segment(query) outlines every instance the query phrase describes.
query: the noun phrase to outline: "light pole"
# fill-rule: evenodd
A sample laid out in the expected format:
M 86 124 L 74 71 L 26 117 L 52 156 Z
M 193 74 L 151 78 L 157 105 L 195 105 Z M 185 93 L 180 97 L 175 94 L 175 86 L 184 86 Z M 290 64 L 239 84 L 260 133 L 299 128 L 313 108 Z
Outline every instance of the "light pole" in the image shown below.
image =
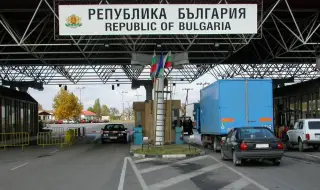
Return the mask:
M 81 92 L 84 88 L 85 90 L 85 87 L 77 87 L 76 89 L 80 90 L 80 105 L 81 103 Z
M 121 92 L 122 96 L 122 114 L 124 117 L 124 94 L 129 93 L 125 91 L 123 91 Z
M 181 90 L 186 90 L 187 91 L 185 103 L 184 110 L 185 114 L 184 112 L 184 118 L 185 120 L 186 110 L 186 106 L 188 103 L 188 94 L 189 90 L 194 90 L 191 88 L 184 88 Z
M 131 118 L 131 108 L 130 104 L 131 102 L 130 101 L 126 101 L 128 105 L 128 120 L 132 119 Z
M 199 83 L 196 83 L 196 85 L 201 85 L 203 89 L 206 85 L 207 85 L 211 84 L 207 82 L 201 83 L 203 82 Z

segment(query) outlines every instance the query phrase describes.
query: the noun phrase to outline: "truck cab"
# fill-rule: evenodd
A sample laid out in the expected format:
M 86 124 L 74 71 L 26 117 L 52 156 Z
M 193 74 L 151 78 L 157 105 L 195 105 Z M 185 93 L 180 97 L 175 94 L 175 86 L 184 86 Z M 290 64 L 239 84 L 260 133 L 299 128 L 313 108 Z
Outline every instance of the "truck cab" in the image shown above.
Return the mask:
M 287 138 L 287 144 L 288 148 L 294 146 L 294 145 L 298 145 L 299 149 L 299 151 L 303 152 L 311 146 L 315 149 L 319 149 L 320 143 L 320 119 L 300 119 L 295 123 L 294 128 L 287 131 L 286 140 Z

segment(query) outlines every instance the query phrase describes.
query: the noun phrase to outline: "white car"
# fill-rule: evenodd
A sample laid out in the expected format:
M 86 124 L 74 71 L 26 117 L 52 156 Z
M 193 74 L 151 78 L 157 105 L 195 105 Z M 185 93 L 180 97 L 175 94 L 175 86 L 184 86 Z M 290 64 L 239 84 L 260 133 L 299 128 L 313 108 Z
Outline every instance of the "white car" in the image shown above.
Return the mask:
M 295 123 L 294 127 L 295 128 L 288 131 L 287 132 L 286 141 L 287 139 L 287 147 L 290 148 L 295 145 L 298 145 L 300 151 L 302 152 L 307 149 L 311 146 L 315 149 L 319 149 L 320 143 L 320 119 L 301 119 Z

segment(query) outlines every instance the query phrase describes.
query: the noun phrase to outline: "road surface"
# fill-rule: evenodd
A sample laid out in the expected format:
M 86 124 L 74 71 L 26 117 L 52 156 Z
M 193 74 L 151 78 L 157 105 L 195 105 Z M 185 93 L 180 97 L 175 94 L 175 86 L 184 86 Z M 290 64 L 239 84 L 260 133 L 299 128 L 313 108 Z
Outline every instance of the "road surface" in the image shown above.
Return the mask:
M 5 150 L 0 150 L 0 190 L 15 190 L 19 189 L 28 190 L 120 190 L 134 190 L 147 189 L 154 190 L 158 189 L 175 190 L 198 190 L 202 189 L 215 190 L 223 189 L 244 190 L 257 190 L 261 189 L 266 190 L 300 190 L 304 189 L 313 190 L 319 190 L 319 182 L 318 175 L 320 167 L 320 152 L 311 151 L 302 153 L 295 151 L 286 152 L 282 162 L 280 166 L 274 166 L 269 163 L 259 163 L 255 162 L 244 166 L 237 167 L 233 166 L 231 161 L 221 161 L 220 154 L 207 149 L 208 154 L 206 156 L 180 160 L 169 160 L 135 159 L 129 157 L 129 152 L 130 146 L 127 144 L 115 143 L 103 144 L 88 144 L 84 143 L 60 149 L 61 148 L 49 147 L 45 148 L 37 147 L 29 147 L 23 152 L 17 148 Z

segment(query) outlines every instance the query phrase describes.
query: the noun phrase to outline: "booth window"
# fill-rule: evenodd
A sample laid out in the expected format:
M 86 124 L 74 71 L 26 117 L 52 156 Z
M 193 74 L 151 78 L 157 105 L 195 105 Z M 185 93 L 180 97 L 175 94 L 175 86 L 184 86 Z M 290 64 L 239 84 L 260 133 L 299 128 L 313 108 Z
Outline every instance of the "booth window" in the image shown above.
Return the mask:
M 140 112 L 136 112 L 136 118 L 135 116 L 136 120 L 136 125 L 142 125 L 142 113 Z

